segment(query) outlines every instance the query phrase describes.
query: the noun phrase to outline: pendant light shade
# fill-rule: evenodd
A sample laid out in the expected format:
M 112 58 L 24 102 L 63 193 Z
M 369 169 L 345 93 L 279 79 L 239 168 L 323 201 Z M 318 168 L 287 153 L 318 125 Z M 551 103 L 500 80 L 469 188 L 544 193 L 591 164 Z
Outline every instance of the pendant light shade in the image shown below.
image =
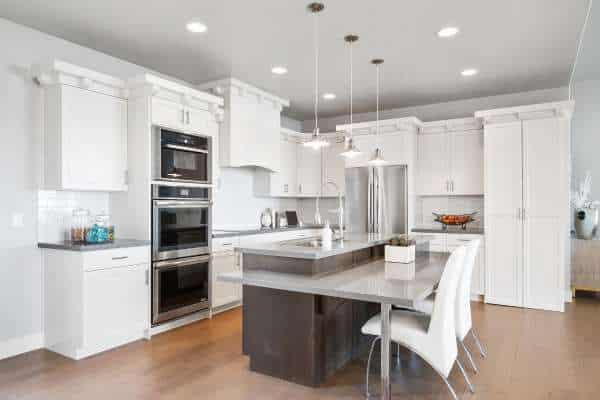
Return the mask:
M 329 142 L 320 137 L 320 134 L 318 124 L 318 112 L 319 90 L 318 86 L 319 78 L 318 74 L 319 66 L 319 46 L 318 19 L 318 15 L 324 8 L 324 4 L 315 2 L 308 5 L 308 11 L 312 13 L 314 17 L 314 39 L 315 61 L 315 90 L 314 113 L 315 122 L 312 136 L 310 140 L 302 144 L 305 146 L 310 147 L 316 150 L 329 146 Z
M 341 155 L 346 158 L 353 158 L 357 156 L 361 153 L 359 149 L 355 146 L 353 139 L 353 44 L 360 38 L 356 35 L 348 35 L 343 39 L 349 44 L 350 52 L 350 100 L 350 116 L 349 133 L 346 142 L 345 148 Z
M 375 59 L 370 62 L 375 65 L 376 69 L 376 127 L 376 148 L 371 159 L 368 162 L 369 165 L 376 166 L 380 166 L 386 164 L 386 162 L 383 156 L 381 148 L 380 149 L 378 141 L 379 135 L 379 101 L 380 83 L 379 70 L 381 65 L 385 61 L 382 59 Z

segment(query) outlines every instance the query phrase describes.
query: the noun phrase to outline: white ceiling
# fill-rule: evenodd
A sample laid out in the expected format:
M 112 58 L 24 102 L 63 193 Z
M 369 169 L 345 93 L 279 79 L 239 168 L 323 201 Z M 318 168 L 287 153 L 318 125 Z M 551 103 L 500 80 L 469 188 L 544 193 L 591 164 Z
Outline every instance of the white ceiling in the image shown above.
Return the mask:
M 355 48 L 355 111 L 360 112 L 374 109 L 375 71 L 369 62 L 374 56 L 386 59 L 382 69 L 382 108 L 393 108 L 567 85 L 589 0 L 430 0 L 408 1 L 371 0 L 325 0 L 325 9 L 321 16 L 321 91 L 337 93 L 337 100 L 321 102 L 321 114 L 326 117 L 347 112 L 348 78 L 348 50 L 342 36 L 354 32 L 361 37 Z M 285 113 L 299 119 L 310 119 L 313 99 L 312 17 L 305 9 L 309 1 L 289 0 L 232 0 L 210 1 L 188 0 L 105 0 L 101 1 L 43 0 L 0 0 L 0 16 L 193 83 L 233 76 L 291 100 L 291 107 Z M 462 30 L 457 37 L 447 40 L 437 39 L 436 32 L 445 25 L 457 25 Z M 192 35 L 185 30 L 185 23 L 197 18 L 208 26 L 207 33 Z M 289 74 L 275 77 L 269 70 L 276 64 L 287 66 Z M 481 74 L 470 78 L 461 77 L 460 71 L 467 67 L 479 68 Z
M 587 80 L 596 80 L 600 79 L 600 3 L 590 5 L 589 14 L 583 35 L 578 57 L 573 75 L 573 82 L 579 82 Z

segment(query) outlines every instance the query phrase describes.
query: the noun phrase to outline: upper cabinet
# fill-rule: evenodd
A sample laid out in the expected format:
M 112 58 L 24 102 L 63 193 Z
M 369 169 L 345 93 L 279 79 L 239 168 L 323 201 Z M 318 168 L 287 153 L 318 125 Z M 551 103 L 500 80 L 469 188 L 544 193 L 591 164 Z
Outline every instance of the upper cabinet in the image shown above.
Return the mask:
M 263 170 L 256 170 L 254 177 L 254 185 L 255 193 L 260 196 L 281 197 L 330 197 L 337 196 L 339 191 L 344 194 L 345 184 L 344 159 L 340 154 L 343 150 L 343 141 L 338 135 L 325 133 L 321 135 L 330 142 L 330 146 L 323 149 L 317 150 L 302 145 L 303 140 L 307 140 L 308 135 L 282 128 L 279 142 L 280 172 L 274 172 Z M 334 185 L 326 184 L 333 181 Z
M 210 90 L 214 93 L 223 96 L 225 101 L 225 109 L 223 123 L 220 135 L 220 165 L 224 167 L 239 167 L 250 166 L 261 167 L 274 172 L 279 172 L 281 165 L 279 153 L 280 149 L 280 115 L 283 107 L 289 107 L 289 101 L 277 97 L 236 79 L 230 78 L 199 85 L 200 90 Z
M 44 89 L 44 188 L 54 190 L 109 191 L 124 191 L 128 189 L 127 162 L 127 94 L 124 81 L 116 78 L 60 61 L 55 61 L 47 65 L 36 65 L 32 71 L 35 79 Z
M 473 118 L 451 120 L 424 123 L 418 138 L 418 168 L 419 174 L 418 194 L 423 195 L 483 195 L 483 132 L 481 123 Z

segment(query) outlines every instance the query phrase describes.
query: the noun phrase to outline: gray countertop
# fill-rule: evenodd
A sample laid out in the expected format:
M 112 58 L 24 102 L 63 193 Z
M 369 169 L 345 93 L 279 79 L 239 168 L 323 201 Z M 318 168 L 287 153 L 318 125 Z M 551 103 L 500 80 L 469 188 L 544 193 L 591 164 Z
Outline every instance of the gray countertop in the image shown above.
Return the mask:
M 61 250 L 85 252 L 86 251 L 93 251 L 120 248 L 122 248 L 149 246 L 152 243 L 148 240 L 122 239 L 116 239 L 112 242 L 95 244 L 87 244 L 75 243 L 70 241 L 56 242 L 38 242 L 38 248 L 56 249 Z
M 235 230 L 221 230 L 217 229 L 213 230 L 212 235 L 213 238 L 225 238 L 229 237 L 242 236 L 273 233 L 293 231 L 302 230 L 313 229 L 317 229 L 322 228 L 322 226 L 314 225 L 305 225 L 301 226 L 291 226 L 283 228 L 267 229 L 257 229 Z
M 435 287 L 439 282 L 449 254 L 445 253 L 429 253 L 428 256 L 418 257 L 414 265 L 415 271 L 413 279 L 400 280 L 386 278 L 385 268 L 413 268 L 409 264 L 393 263 L 387 263 L 382 260 L 372 262 L 344 271 L 320 277 L 310 277 L 298 275 L 264 271 L 253 271 L 222 273 L 217 276 L 219 281 L 303 293 L 336 297 L 364 301 L 397 304 L 411 307 L 415 301 L 425 298 L 432 293 Z
M 484 228 L 480 227 L 471 227 L 467 226 L 465 230 L 460 227 L 449 227 L 445 230 L 440 226 L 432 226 L 430 227 L 421 227 L 413 228 L 411 232 L 418 233 L 434 233 L 463 234 L 484 234 Z
M 298 239 L 287 241 L 272 243 L 265 243 L 255 244 L 250 247 L 239 247 L 238 250 L 243 253 L 269 256 L 284 257 L 307 259 L 320 259 L 350 252 L 376 246 L 388 242 L 392 237 L 399 236 L 398 234 L 377 234 L 355 233 L 346 233 L 343 241 L 333 241 L 331 248 L 313 247 L 306 247 L 297 244 L 300 242 L 306 241 L 310 239 Z M 426 236 L 420 236 L 415 239 L 421 243 L 430 241 Z

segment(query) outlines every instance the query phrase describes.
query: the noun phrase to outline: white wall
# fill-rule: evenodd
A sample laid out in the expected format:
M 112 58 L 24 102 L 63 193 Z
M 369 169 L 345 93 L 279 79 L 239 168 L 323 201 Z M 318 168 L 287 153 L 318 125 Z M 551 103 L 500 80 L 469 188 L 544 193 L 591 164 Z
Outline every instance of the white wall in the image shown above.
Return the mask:
M 221 168 L 218 190 L 214 194 L 215 203 L 213 207 L 213 225 L 215 229 L 251 229 L 260 227 L 260 214 L 266 208 L 270 208 L 281 211 L 288 210 L 295 210 L 298 202 L 294 199 L 277 199 L 262 197 L 254 197 L 253 180 L 254 168 Z
M 575 110 L 573 115 L 571 132 L 572 138 L 572 179 L 571 183 L 574 189 L 585 176 L 586 171 L 590 171 L 592 176 L 592 198 L 600 201 L 600 87 L 600 80 L 589 80 L 587 81 L 577 82 L 572 85 L 572 95 L 575 102 Z
M 568 100 L 568 86 L 559 88 L 549 89 L 470 99 L 426 105 L 386 110 L 380 111 L 380 119 L 400 118 L 414 116 L 425 122 L 457 118 L 472 117 L 475 111 L 498 108 L 558 101 Z M 335 117 L 319 119 L 320 131 L 326 132 L 335 130 L 336 125 L 348 123 L 348 115 Z M 366 112 L 368 113 L 355 114 L 353 120 L 356 122 L 375 121 L 375 112 Z M 303 132 L 311 132 L 314 126 L 314 120 L 305 120 L 303 124 Z

